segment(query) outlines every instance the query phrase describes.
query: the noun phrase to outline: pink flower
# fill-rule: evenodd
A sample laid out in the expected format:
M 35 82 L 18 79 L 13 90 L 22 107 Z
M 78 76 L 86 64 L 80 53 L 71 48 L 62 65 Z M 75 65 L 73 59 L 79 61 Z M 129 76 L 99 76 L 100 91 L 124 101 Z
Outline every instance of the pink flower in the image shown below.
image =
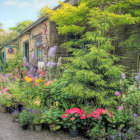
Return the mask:
M 112 112 L 108 112 L 110 113 L 110 117 L 113 117 L 113 113 Z
M 69 109 L 64 112 L 69 115 L 69 114 L 74 113 L 76 113 L 80 115 L 84 114 L 84 110 L 77 108 L 71 108 L 73 109 Z
M 105 114 L 109 111 L 106 109 L 98 108 L 97 110 L 92 112 L 92 113 L 89 115 L 95 119 L 99 119 L 101 115 L 101 114 Z M 110 112 L 110 117 L 113 117 L 113 115 L 110 111 L 109 114 Z
M 46 81 L 46 85 L 49 86 L 50 85 L 52 81 L 48 81 L 47 83 Z
M 12 73 L 9 73 L 9 76 L 12 76 Z
M 74 121 L 75 120 L 75 116 L 74 118 L 70 118 L 70 120 Z
M 118 108 L 118 112 L 119 111 L 123 110 L 123 105 L 122 105 Z
M 68 118 L 68 116 L 64 115 L 60 116 L 64 119 L 64 118 Z
M 37 73 L 41 73 L 41 71 L 39 70 L 37 70 Z
M 80 118 L 81 119 L 86 119 L 86 116 L 85 115 L 81 115 Z
M 87 114 L 87 118 L 91 118 L 91 114 Z
M 120 96 L 120 92 L 118 91 L 116 91 L 115 94 L 116 96 Z
M 36 99 L 35 104 L 39 105 L 41 103 L 39 102 L 41 101 L 37 100 Z
M 8 90 L 8 88 L 5 88 L 6 93 Z
M 125 73 L 122 73 L 121 76 L 122 79 L 125 79 L 126 76 Z

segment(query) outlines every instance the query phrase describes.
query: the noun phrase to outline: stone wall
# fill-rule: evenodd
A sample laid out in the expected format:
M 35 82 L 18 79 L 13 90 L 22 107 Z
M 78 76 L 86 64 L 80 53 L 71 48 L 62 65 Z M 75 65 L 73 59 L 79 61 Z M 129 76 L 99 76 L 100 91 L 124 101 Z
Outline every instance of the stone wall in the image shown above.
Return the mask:
M 123 47 L 118 48 L 117 46 L 114 53 L 120 57 L 120 59 L 119 63 L 125 66 L 127 70 L 127 71 L 131 73 L 131 72 L 138 73 L 140 69 L 140 52 L 139 52 L 135 50 L 128 50 Z

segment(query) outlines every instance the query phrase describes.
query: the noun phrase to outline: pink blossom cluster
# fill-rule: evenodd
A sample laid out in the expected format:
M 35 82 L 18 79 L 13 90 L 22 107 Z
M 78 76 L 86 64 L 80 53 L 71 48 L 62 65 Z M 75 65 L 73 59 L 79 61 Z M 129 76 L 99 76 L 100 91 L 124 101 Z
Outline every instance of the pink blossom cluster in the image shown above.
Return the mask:
M 97 110 L 92 112 L 89 116 L 90 116 L 96 119 L 99 119 L 102 114 L 106 114 L 109 113 L 109 117 L 113 117 L 113 116 L 112 112 L 110 112 L 106 109 L 98 108 Z
M 62 115 L 63 120 L 65 118 L 69 118 L 67 117 L 71 114 L 75 114 L 75 116 L 79 116 L 78 115 L 82 116 L 84 114 L 84 110 L 77 108 L 74 108 L 66 110 L 64 115 Z M 71 118 L 70 118 L 71 120 L 73 119 Z M 74 117 L 74 119 L 75 119 L 75 118 Z
M 97 110 L 92 112 L 93 113 L 87 114 L 86 113 L 85 115 L 84 110 L 77 108 L 74 108 L 66 110 L 64 115 L 62 115 L 62 119 L 67 118 L 68 118 L 70 114 L 75 113 L 74 117 L 75 116 L 80 115 L 80 119 L 84 119 L 89 118 L 99 119 L 102 114 L 107 114 L 110 116 L 108 117 L 113 117 L 113 113 L 108 111 L 107 109 L 98 108 Z M 74 118 L 70 118 L 72 121 L 76 119 Z

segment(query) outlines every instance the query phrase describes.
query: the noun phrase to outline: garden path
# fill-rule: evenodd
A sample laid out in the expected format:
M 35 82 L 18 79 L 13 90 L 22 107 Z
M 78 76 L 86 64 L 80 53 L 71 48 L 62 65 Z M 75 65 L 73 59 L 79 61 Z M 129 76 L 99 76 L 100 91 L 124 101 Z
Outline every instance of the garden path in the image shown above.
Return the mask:
M 0 140 L 86 140 L 82 137 L 74 138 L 70 138 L 68 133 L 66 133 L 59 131 L 55 133 L 48 132 L 50 131 L 48 130 L 44 130 L 40 132 L 36 132 L 33 130 L 25 130 L 23 131 L 20 126 L 19 123 L 15 122 L 12 121 L 11 116 L 9 113 L 1 113 L 0 111 Z

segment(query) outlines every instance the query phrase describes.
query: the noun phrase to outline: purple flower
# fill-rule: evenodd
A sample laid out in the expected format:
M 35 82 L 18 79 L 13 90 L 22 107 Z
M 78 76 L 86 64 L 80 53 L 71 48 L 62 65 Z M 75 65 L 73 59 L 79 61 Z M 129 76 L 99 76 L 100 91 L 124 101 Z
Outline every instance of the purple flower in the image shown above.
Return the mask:
M 20 111 L 23 111 L 25 109 L 22 107 L 21 106 Z
M 120 132 L 118 132 L 119 137 L 123 136 L 122 135 L 122 133 Z
M 140 84 L 138 87 L 138 90 L 140 90 Z
M 27 62 L 27 58 L 25 56 L 23 59 L 23 63 L 26 64 Z
M 36 64 L 37 69 L 38 68 L 38 64 Z
M 120 80 L 120 86 L 122 84 L 122 80 Z
M 56 66 L 56 63 L 52 61 L 49 61 L 46 65 L 48 66 L 46 67 L 52 68 Z
M 34 67 L 31 67 L 30 69 L 31 73 L 34 69 Z
M 52 47 L 49 49 L 48 56 L 53 57 L 55 57 L 56 51 L 57 46 L 53 46 L 55 47 Z
M 113 140 L 114 140 L 115 136 L 113 135 L 109 135 L 110 139 Z
M 121 76 L 122 79 L 125 79 L 126 77 L 125 73 L 122 73 Z
M 13 76 L 12 81 L 16 81 L 16 78 L 14 77 Z
M 29 67 L 30 64 L 27 62 L 26 65 L 27 66 Z
M 134 117 L 137 117 L 139 115 L 135 114 L 134 113 Z
M 118 91 L 116 91 L 115 94 L 116 96 L 120 96 L 120 92 Z
M 136 135 L 136 140 L 139 140 L 140 138 L 140 136 L 138 135 Z
M 114 140 L 115 136 L 113 135 L 109 135 L 110 139 L 113 140 Z
M 137 76 L 135 76 L 135 80 L 138 81 L 139 79 L 139 77 Z
M 32 52 L 31 61 L 34 61 L 35 59 L 35 55 L 34 51 Z
M 28 110 L 32 113 L 33 113 L 33 109 L 31 108 Z

